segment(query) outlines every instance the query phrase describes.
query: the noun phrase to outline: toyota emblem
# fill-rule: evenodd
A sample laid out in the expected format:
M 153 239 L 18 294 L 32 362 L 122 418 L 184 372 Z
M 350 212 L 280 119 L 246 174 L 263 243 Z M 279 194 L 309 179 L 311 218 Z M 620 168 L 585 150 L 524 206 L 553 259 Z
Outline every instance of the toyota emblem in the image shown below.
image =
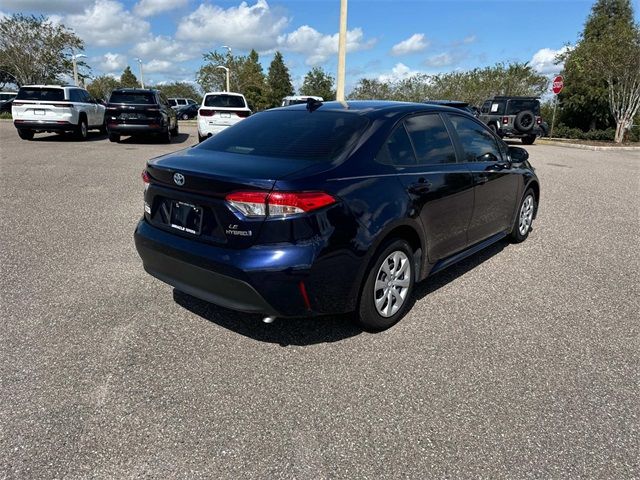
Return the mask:
M 185 178 L 183 174 L 176 172 L 173 177 L 173 179 L 176 185 L 181 186 L 183 186 L 185 182 Z

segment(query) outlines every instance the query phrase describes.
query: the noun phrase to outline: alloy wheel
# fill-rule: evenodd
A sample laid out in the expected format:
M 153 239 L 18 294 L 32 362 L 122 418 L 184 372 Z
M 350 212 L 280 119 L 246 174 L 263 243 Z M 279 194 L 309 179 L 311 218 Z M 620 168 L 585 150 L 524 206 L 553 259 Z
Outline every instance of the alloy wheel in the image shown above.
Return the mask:
M 402 306 L 406 300 L 411 282 L 411 266 L 408 256 L 402 251 L 397 250 L 391 253 L 384 259 L 377 273 L 374 288 L 374 302 L 378 313 L 383 317 L 387 318 L 393 316 Z
M 519 220 L 519 231 L 520 235 L 526 235 L 530 228 L 532 223 L 534 210 L 534 199 L 532 195 L 528 195 L 524 200 L 521 207 L 520 211 Z

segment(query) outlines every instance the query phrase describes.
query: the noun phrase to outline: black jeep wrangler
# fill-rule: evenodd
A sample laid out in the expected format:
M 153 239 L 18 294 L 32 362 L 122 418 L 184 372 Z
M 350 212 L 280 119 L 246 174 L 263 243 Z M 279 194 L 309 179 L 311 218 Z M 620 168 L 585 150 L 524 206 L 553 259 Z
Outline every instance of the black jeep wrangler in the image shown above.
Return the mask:
M 478 118 L 486 124 L 496 133 L 501 137 L 514 138 L 521 138 L 522 143 L 526 145 L 533 144 L 537 136 L 541 136 L 542 132 L 540 127 L 542 120 L 540 116 L 540 103 L 538 98 L 534 97 L 500 96 L 496 96 L 485 101 L 482 106 L 480 114 Z

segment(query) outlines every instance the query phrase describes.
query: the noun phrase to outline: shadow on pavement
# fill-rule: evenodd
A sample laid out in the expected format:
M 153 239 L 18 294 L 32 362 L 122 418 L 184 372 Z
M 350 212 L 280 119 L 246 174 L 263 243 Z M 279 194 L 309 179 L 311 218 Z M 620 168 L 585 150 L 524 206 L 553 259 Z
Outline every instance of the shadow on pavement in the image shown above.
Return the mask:
M 158 144 L 165 143 L 157 136 L 148 135 L 146 136 L 123 136 L 119 143 L 124 144 Z M 186 133 L 179 133 L 176 137 L 172 137 L 171 144 L 180 144 L 185 142 L 189 139 L 190 135 Z
M 87 139 L 83 140 L 77 139 L 73 133 L 64 133 L 60 134 L 54 133 L 50 133 L 40 134 L 36 133 L 34 137 L 31 141 L 40 142 L 66 142 L 79 143 L 97 141 L 105 140 L 107 138 L 106 135 L 97 131 L 89 131 L 88 134 Z
M 263 324 L 261 315 L 238 312 L 223 308 L 174 289 L 173 294 L 174 301 L 182 307 L 203 318 L 222 327 L 258 341 L 278 344 L 282 346 L 304 346 L 338 341 L 361 334 L 364 330 L 353 322 L 353 314 L 299 318 L 276 319 L 273 324 Z M 445 286 L 502 251 L 510 242 L 504 239 L 476 254 L 428 278 L 415 286 L 411 303 L 411 309 L 417 301 Z

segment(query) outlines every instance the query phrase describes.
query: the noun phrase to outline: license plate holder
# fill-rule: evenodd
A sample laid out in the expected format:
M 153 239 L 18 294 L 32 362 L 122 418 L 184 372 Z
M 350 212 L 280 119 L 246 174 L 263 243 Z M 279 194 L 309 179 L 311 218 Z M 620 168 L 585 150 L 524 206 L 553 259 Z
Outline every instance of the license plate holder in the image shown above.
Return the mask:
M 220 113 L 220 117 L 223 118 L 230 118 L 231 116 L 231 114 L 230 113 L 226 113 L 222 112 L 224 113 Z
M 173 200 L 171 200 L 170 205 L 169 225 L 174 229 L 195 235 L 199 235 L 201 231 L 203 212 L 203 208 L 189 203 Z
M 46 115 L 46 113 L 44 109 L 33 109 L 34 115 Z

